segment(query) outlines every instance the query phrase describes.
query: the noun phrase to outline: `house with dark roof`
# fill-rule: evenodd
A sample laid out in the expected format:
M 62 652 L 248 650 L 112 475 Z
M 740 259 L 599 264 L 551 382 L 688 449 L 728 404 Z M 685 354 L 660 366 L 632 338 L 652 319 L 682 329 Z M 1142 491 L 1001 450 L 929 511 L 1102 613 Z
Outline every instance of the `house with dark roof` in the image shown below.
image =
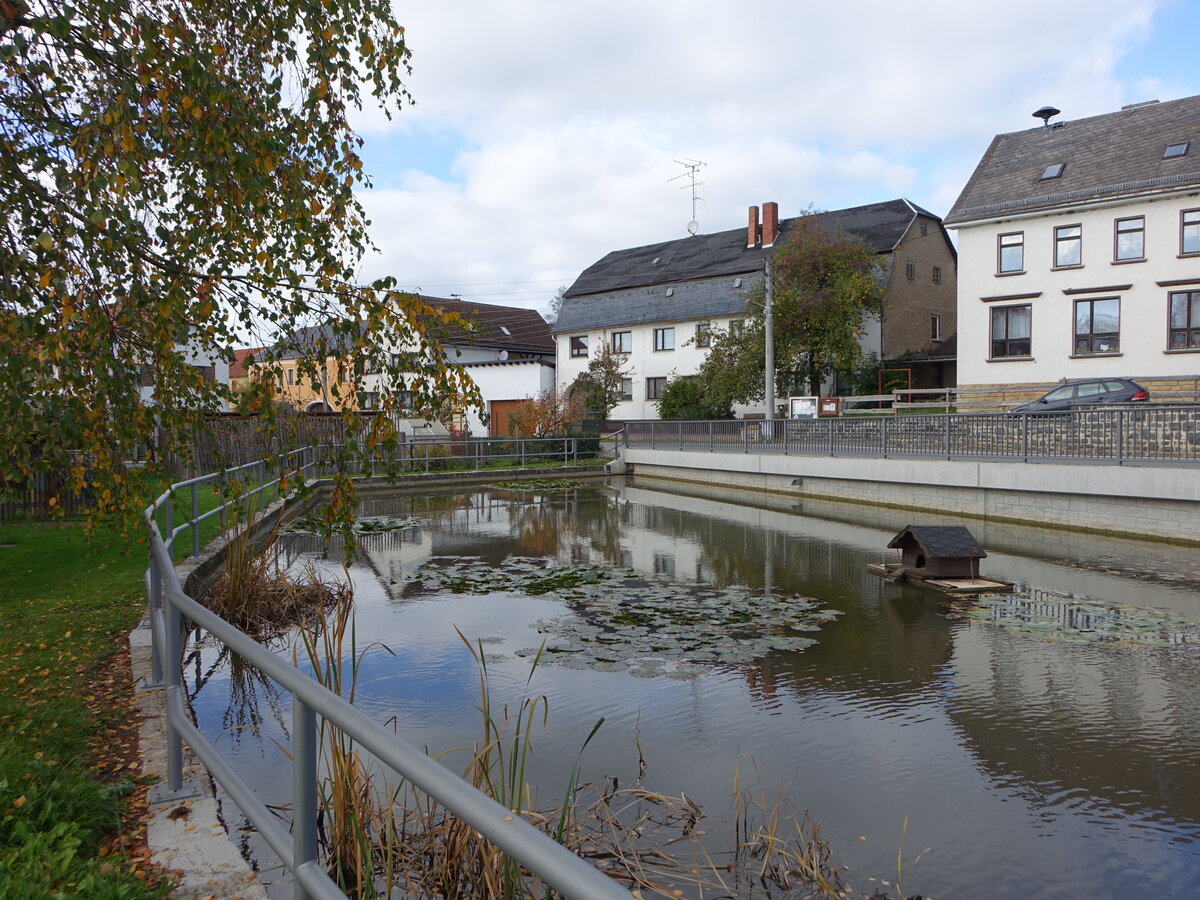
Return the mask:
M 944 222 L 959 234 L 958 376 L 960 386 L 1038 385 L 1057 380 L 1125 375 L 1146 382 L 1154 396 L 1153 378 L 1195 374 L 1200 352 L 1200 96 L 1171 101 L 1134 104 L 1114 113 L 1051 123 L 1059 111 L 1048 107 L 1035 113 L 1045 124 L 995 137 Z
M 424 297 L 420 299 L 444 311 L 459 313 L 464 319 L 438 334 L 446 360 L 465 369 L 480 390 L 484 403 L 484 410 L 462 409 L 456 420 L 445 424 L 473 435 L 507 434 L 508 417 L 520 404 L 554 386 L 554 342 L 549 326 L 539 313 L 533 310 L 445 298 Z M 384 391 L 398 394 L 402 405 L 408 392 L 404 386 L 389 384 L 384 373 L 365 376 L 361 392 L 351 397 L 345 390 L 332 391 L 330 387 L 334 379 L 349 383 L 349 368 L 339 362 L 345 353 L 337 348 L 350 339 L 336 336 L 331 325 L 305 327 L 274 347 L 271 354 L 279 368 L 278 394 L 300 409 L 312 412 L 331 411 L 347 407 L 370 409 L 379 407 Z M 305 358 L 323 360 L 315 380 L 301 371 L 300 361 Z M 491 425 L 485 426 L 480 412 L 487 412 Z
M 765 261 L 787 237 L 798 218 L 781 219 L 775 202 L 749 208 L 747 227 L 611 252 L 583 271 L 566 292 L 553 330 L 557 346 L 557 382 L 560 390 L 569 386 L 603 344 L 625 356 L 624 399 L 611 414 L 616 419 L 658 418 L 656 400 L 670 378 L 695 374 L 707 354 L 711 332 L 733 327 L 745 312 L 748 293 L 762 282 Z M 862 339 L 864 348 L 886 361 L 905 355 L 933 354 L 955 331 L 956 251 L 937 216 L 903 199 L 816 214 L 826 231 L 858 236 L 884 257 L 888 281 L 884 316 L 870 324 Z M 953 362 L 942 359 L 924 369 L 953 382 Z M 763 415 L 761 406 L 736 410 L 741 415 Z

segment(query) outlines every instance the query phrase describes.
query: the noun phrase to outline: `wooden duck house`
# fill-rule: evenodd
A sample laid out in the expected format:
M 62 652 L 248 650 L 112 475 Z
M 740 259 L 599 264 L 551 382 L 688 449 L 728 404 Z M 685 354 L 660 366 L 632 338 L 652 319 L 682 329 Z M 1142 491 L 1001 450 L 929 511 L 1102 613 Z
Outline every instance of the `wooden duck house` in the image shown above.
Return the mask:
M 909 525 L 889 542 L 888 547 L 900 550 L 900 563 L 870 564 L 868 570 L 893 582 L 903 580 L 915 585 L 951 594 L 960 594 L 1011 589 L 1011 584 L 990 579 L 981 578 L 979 574 L 979 560 L 987 556 L 968 529 L 962 526 L 941 526 Z

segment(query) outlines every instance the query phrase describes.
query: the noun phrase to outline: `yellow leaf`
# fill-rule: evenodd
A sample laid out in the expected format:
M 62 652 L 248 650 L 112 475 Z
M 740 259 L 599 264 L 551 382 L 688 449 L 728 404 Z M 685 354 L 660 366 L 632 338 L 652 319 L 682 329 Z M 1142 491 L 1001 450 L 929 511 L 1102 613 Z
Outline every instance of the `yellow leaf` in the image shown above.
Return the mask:
M 125 152 L 129 152 L 133 150 L 135 145 L 132 135 L 126 133 L 122 138 L 120 143 L 121 147 Z
M 22 807 L 26 801 L 26 796 L 22 795 L 13 801 L 13 807 L 18 808 Z

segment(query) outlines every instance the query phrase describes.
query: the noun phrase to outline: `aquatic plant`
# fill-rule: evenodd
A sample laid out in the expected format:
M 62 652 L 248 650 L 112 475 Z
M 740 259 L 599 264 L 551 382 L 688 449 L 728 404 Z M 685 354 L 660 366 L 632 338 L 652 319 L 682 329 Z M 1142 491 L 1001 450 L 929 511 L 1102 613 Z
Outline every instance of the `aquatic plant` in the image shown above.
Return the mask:
M 492 486 L 497 489 L 517 491 L 564 492 L 584 487 L 583 483 L 576 480 L 566 479 L 521 479 L 494 482 Z

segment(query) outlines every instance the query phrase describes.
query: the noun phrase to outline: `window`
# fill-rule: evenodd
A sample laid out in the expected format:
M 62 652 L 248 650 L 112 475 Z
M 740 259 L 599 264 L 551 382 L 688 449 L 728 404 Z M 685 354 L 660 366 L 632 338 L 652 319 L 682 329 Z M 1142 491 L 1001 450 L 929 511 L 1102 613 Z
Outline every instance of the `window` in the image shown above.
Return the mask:
M 1031 356 L 1031 317 L 1032 307 L 1028 305 L 995 308 L 991 309 L 991 358 L 1026 357 Z
M 706 322 L 696 324 L 695 345 L 700 348 L 707 348 L 711 346 L 711 324 Z
M 588 357 L 588 335 L 572 336 L 570 339 L 570 357 Z
M 744 322 L 740 319 L 734 319 L 730 321 L 729 330 L 730 336 L 734 338 L 739 338 L 743 334 L 744 328 Z
M 1012 233 L 999 235 L 998 262 L 998 273 L 1013 273 L 1023 271 L 1024 266 L 1023 259 L 1023 233 Z
M 631 352 L 631 331 L 618 331 L 611 334 L 611 345 L 613 353 L 627 354 Z
M 294 385 L 295 370 L 293 369 L 287 369 L 287 385 Z
M 1124 219 L 1118 219 L 1115 223 L 1115 261 L 1144 259 L 1144 216 Z
M 1065 163 L 1057 163 L 1046 166 L 1039 180 L 1051 180 L 1061 177 L 1065 169 Z
M 932 283 L 939 286 L 942 282 L 942 276 L 941 267 L 935 265 L 932 270 Z
M 646 399 L 653 400 L 658 399 L 665 388 L 667 380 L 666 377 L 648 377 L 646 380 Z
M 1200 210 L 1184 210 L 1181 215 L 1181 254 L 1200 253 Z
M 1182 157 L 1187 155 L 1191 141 L 1184 141 L 1168 145 L 1163 154 L 1163 159 L 1169 159 Z
M 905 266 L 905 275 L 907 280 L 913 280 L 915 276 L 915 264 L 911 261 L 906 261 Z
M 379 408 L 379 392 L 368 392 L 364 391 L 359 393 L 359 405 L 362 410 L 374 410 Z
M 666 328 L 654 329 L 654 351 L 664 351 L 673 350 L 675 346 L 675 329 L 671 327 Z
M 1119 352 L 1119 318 L 1120 302 L 1117 297 L 1093 300 L 1076 300 L 1075 305 L 1075 332 L 1074 355 L 1089 355 Z
M 1170 293 L 1169 297 L 1170 307 L 1170 320 L 1168 350 L 1200 349 L 1200 291 Z
M 1055 268 L 1072 267 L 1081 265 L 1081 226 L 1077 225 L 1061 226 L 1055 228 Z
M 936 314 L 931 314 L 931 340 L 936 341 L 941 340 L 941 316 Z
M 416 408 L 416 392 L 409 390 L 400 390 L 396 392 L 396 408 L 400 410 L 410 411 Z
M 630 378 L 622 378 L 620 386 L 620 400 L 633 400 L 633 380 Z
M 924 236 L 928 234 L 928 222 L 923 219 L 920 223 L 920 234 Z

